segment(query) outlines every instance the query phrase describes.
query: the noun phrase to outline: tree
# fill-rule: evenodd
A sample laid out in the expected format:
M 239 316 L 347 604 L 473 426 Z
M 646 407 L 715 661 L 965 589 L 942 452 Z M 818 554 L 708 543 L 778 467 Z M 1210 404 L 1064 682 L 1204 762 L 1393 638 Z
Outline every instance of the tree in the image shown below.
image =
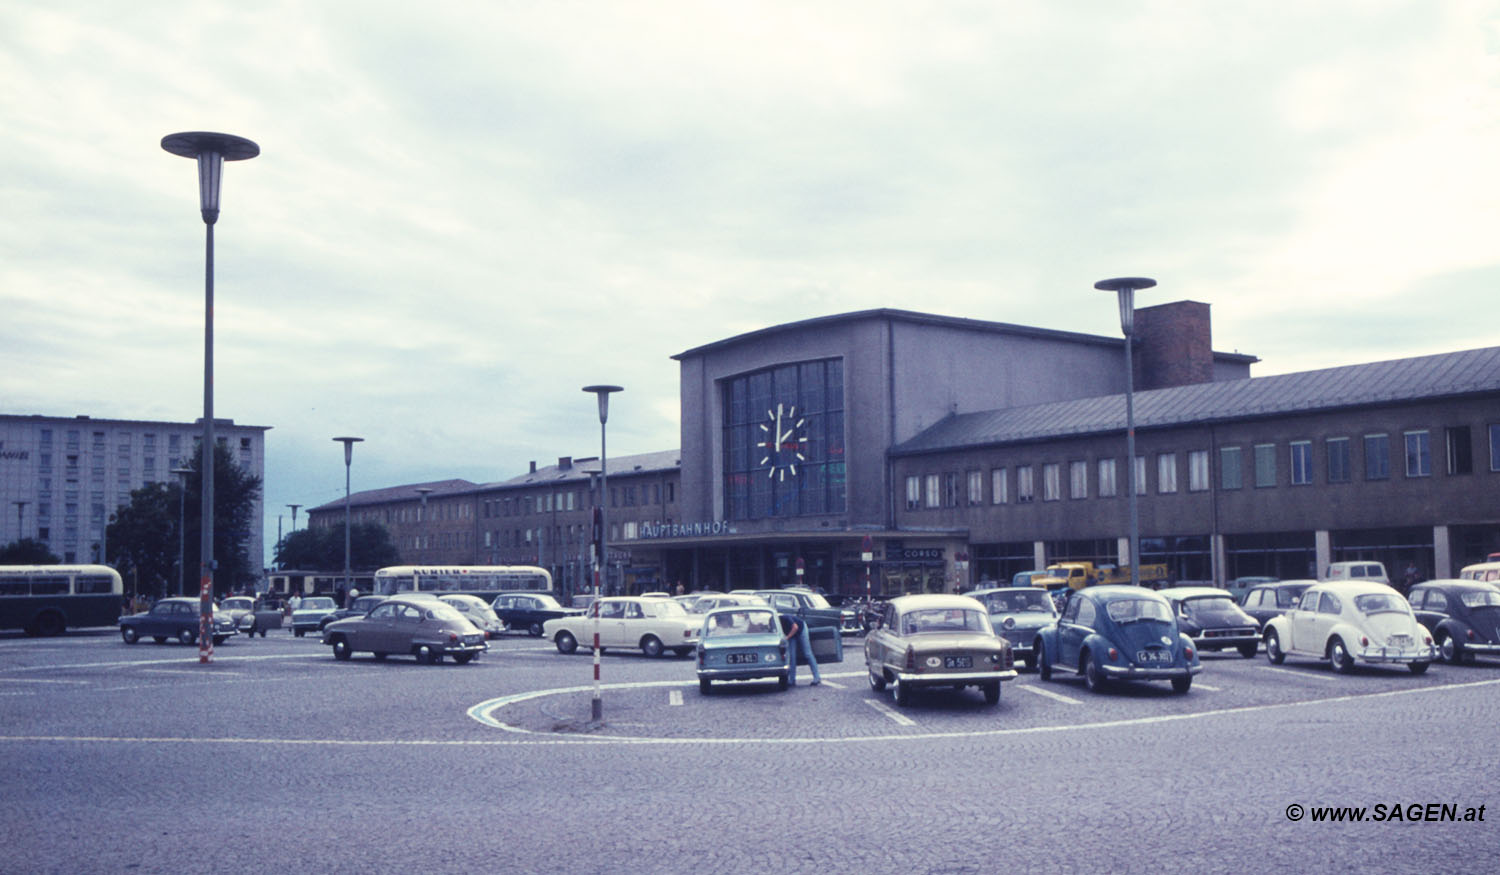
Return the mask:
M 48 565 L 61 563 L 61 558 L 52 553 L 44 542 L 27 537 L 0 548 L 0 565 Z
M 344 528 L 341 524 L 303 529 L 287 534 L 276 547 L 275 558 L 277 565 L 282 568 L 318 571 L 342 571 L 344 567 Z M 355 523 L 350 526 L 350 569 L 368 571 L 400 563 L 399 552 L 384 527 L 375 523 Z
M 133 570 L 143 588 L 169 581 L 175 588 L 177 547 L 182 543 L 184 576 L 190 593 L 196 593 L 200 573 L 201 537 L 202 451 L 200 445 L 189 462 L 185 485 L 155 483 L 131 492 L 131 503 L 114 514 L 106 532 L 107 561 L 126 575 Z M 260 495 L 261 479 L 236 466 L 228 450 L 221 446 L 214 452 L 214 557 L 218 568 L 213 572 L 215 596 L 252 586 L 259 577 L 259 562 L 252 563 L 246 543 Z M 185 521 L 179 534 L 179 499 L 183 502 L 181 518 Z

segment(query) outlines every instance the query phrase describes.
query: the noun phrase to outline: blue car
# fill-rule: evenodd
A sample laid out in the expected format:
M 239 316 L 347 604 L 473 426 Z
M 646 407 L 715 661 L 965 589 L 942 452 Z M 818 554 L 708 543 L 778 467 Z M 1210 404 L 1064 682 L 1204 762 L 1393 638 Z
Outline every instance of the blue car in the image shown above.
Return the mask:
M 1194 677 L 1202 668 L 1192 641 L 1178 629 L 1175 613 L 1165 598 L 1152 590 L 1126 585 L 1093 586 L 1072 593 L 1059 620 L 1039 633 L 1034 644 L 1040 679 L 1049 681 L 1055 671 L 1069 671 L 1082 675 L 1089 690 L 1097 691 L 1113 680 L 1170 680 L 1176 693 L 1187 693 Z
M 706 614 L 697 645 L 697 671 L 701 694 L 710 694 L 713 681 L 776 678 L 779 690 L 788 689 L 789 664 L 787 643 L 783 637 L 776 612 L 767 606 L 739 605 L 714 610 Z

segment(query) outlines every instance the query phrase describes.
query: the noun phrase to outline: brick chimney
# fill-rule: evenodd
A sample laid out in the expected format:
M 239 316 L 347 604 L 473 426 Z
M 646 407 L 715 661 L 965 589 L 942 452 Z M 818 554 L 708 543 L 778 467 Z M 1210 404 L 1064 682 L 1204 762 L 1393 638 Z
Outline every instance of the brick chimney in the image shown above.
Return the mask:
M 571 469 L 572 465 L 572 457 L 568 456 L 558 457 L 557 468 L 561 471 L 566 471 Z
M 1209 304 L 1192 301 L 1179 301 L 1145 308 L 1138 308 L 1135 313 L 1136 357 L 1136 389 L 1145 390 L 1212 382 L 1214 378 L 1214 363 L 1211 345 L 1211 321 Z

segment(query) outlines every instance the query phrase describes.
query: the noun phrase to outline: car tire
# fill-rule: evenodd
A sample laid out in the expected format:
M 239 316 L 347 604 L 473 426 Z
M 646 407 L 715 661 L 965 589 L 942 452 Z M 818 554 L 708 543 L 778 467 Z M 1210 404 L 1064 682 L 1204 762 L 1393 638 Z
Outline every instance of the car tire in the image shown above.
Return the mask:
M 373 658 L 377 661 L 385 661 L 389 655 L 384 652 L 373 652 Z
M 1279 643 L 1279 637 L 1274 630 L 1267 630 L 1264 637 L 1266 658 L 1273 665 L 1282 665 L 1285 661 L 1286 655 L 1282 650 Z
M 1466 660 L 1462 643 L 1455 636 L 1439 633 L 1438 644 L 1443 660 L 1452 665 L 1458 665 Z
M 226 641 L 228 636 L 213 636 L 213 643 L 215 647 L 222 645 Z
M 295 627 L 293 631 L 295 637 L 304 637 L 306 630 L 302 629 L 295 629 Z
M 183 629 L 178 632 L 176 637 L 179 643 L 185 645 L 192 645 L 196 643 L 197 637 L 196 631 L 189 629 Z
M 1249 659 L 1253 658 L 1257 655 L 1258 645 L 1253 643 L 1241 644 L 1238 649 L 1243 658 Z
M 1335 637 L 1328 645 L 1328 657 L 1330 665 L 1336 672 L 1345 674 L 1353 672 L 1354 660 L 1341 638 Z
M 706 678 L 700 678 L 699 681 L 700 695 L 711 695 L 712 691 L 712 683 L 710 679 Z
M 528 633 L 533 637 L 540 637 L 544 634 L 542 624 L 538 622 L 533 622 L 528 628 Z
M 899 706 L 905 707 L 910 704 L 911 696 L 911 692 L 908 684 L 903 684 L 898 676 L 892 682 L 893 696 L 895 703 Z
M 1079 657 L 1082 664 L 1086 689 L 1092 692 L 1101 692 L 1106 684 L 1106 679 L 1096 659 L 1090 654 L 1086 652 Z
M 882 673 L 875 671 L 870 671 L 868 674 L 869 683 L 872 689 L 878 692 L 882 692 L 886 689 L 887 683 Z
M 1408 664 L 1408 667 L 1411 673 L 1415 675 L 1420 675 L 1426 672 L 1430 665 L 1430 662 L 1416 662 Z
M 1034 644 L 1034 658 L 1036 665 L 1039 679 L 1043 681 L 1050 681 L 1052 677 L 1052 668 L 1040 638 Z
M 1192 685 L 1192 675 L 1184 677 L 1171 679 L 1173 691 L 1178 694 L 1186 694 L 1190 689 Z
M 337 660 L 346 661 L 352 658 L 352 651 L 346 638 L 340 635 L 331 642 L 333 655 Z
M 429 645 L 424 644 L 418 646 L 416 650 L 416 658 L 420 663 L 430 665 L 436 664 L 441 661 L 441 655 Z
M 461 653 L 459 654 L 454 654 L 452 658 L 456 664 L 462 665 L 467 664 L 473 660 L 478 654 L 476 653 Z
M 1001 682 L 997 681 L 985 683 L 982 688 L 986 704 L 990 705 L 994 705 L 998 704 L 1001 698 Z
M 778 690 L 784 691 L 789 688 L 789 680 L 787 674 L 782 674 L 777 677 L 778 685 Z
M 132 626 L 125 626 L 121 628 L 121 635 L 125 644 L 132 645 L 137 643 L 139 639 L 138 631 Z
M 168 640 L 167 636 L 158 635 L 153 637 L 154 642 L 158 644 L 164 644 Z
M 555 638 L 555 643 L 559 652 L 565 654 L 573 654 L 577 649 L 577 640 L 572 634 L 566 631 L 560 631 Z
M 663 645 L 660 639 L 653 635 L 647 635 L 640 641 L 640 648 L 645 655 L 653 658 L 660 657 L 664 650 Z

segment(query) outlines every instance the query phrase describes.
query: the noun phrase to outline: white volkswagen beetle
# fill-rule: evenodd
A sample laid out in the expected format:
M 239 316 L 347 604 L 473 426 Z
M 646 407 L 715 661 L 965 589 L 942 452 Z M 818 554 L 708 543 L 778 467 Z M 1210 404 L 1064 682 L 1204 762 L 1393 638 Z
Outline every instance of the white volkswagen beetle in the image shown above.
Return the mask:
M 1328 581 L 1308 588 L 1294 609 L 1267 621 L 1263 634 L 1266 655 L 1272 664 L 1281 664 L 1288 655 L 1327 659 L 1336 672 L 1350 672 L 1358 661 L 1373 664 L 1405 664 L 1413 674 L 1422 674 L 1439 655 L 1429 632 L 1418 623 L 1406 599 L 1388 585 L 1363 581 Z

